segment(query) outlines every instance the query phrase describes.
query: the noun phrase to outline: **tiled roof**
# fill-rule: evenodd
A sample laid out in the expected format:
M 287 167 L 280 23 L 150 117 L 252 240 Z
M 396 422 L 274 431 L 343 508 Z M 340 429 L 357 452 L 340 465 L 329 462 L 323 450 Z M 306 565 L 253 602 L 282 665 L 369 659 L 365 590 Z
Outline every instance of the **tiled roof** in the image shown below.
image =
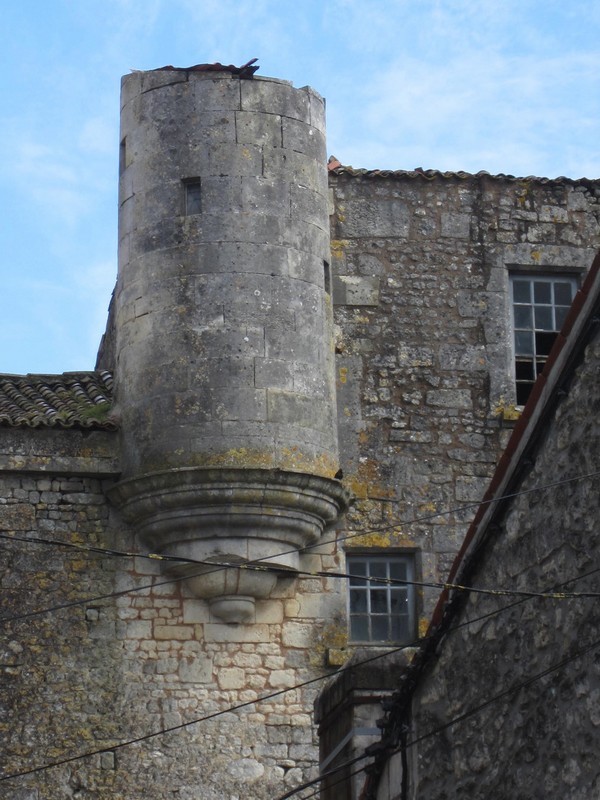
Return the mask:
M 359 169 L 344 165 L 332 155 L 328 162 L 328 171 L 334 175 L 354 177 L 395 179 L 404 178 L 408 179 L 432 181 L 436 178 L 466 180 L 477 178 L 488 178 L 492 180 L 499 180 L 512 182 L 533 181 L 543 184 L 575 184 L 596 185 L 600 184 L 600 179 L 595 180 L 586 178 L 574 179 L 561 176 L 553 179 L 533 176 L 521 177 L 504 174 L 498 174 L 494 175 L 485 171 L 480 171 L 476 173 L 470 173 L 462 171 L 443 171 L 419 168 L 412 170 Z
M 11 426 L 73 428 L 116 430 L 117 424 L 110 416 L 113 387 L 112 374 L 106 371 L 74 372 L 55 375 L 0 375 L 0 425 Z

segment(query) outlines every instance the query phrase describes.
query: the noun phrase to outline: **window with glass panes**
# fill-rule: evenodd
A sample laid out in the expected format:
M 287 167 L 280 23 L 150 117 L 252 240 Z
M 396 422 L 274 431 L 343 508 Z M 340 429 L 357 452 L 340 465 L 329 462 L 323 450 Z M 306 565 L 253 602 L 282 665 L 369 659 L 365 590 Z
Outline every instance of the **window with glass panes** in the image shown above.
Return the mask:
M 555 339 L 563 324 L 577 288 L 576 279 L 566 276 L 531 276 L 514 274 L 511 278 L 513 312 L 516 396 L 517 405 L 525 405 L 537 377 L 542 371 Z
M 414 580 L 414 558 L 410 555 L 380 554 L 347 554 L 347 570 L 349 574 L 349 608 L 350 640 L 356 642 L 381 642 L 402 643 L 413 640 L 415 633 L 414 588 L 409 582 Z

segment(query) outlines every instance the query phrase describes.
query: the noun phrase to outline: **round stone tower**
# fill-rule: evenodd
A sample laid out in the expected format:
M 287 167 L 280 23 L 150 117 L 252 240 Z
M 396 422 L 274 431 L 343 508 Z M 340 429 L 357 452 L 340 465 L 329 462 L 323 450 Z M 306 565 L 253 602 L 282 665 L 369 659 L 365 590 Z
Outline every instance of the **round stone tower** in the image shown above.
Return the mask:
M 122 79 L 119 269 L 116 297 L 116 403 L 121 417 L 123 480 L 113 491 L 113 499 L 136 526 L 148 547 L 190 559 L 233 563 L 266 559 L 289 570 L 298 562 L 294 550 L 316 542 L 346 504 L 345 492 L 334 477 L 338 471 L 329 277 L 329 235 L 323 99 L 310 88 L 295 89 L 285 81 L 244 77 L 229 71 L 167 69 L 134 73 Z M 252 618 L 254 598 L 268 596 L 277 578 L 273 573 L 209 568 L 201 576 L 197 565 L 171 567 L 172 574 L 189 575 L 188 588 L 211 601 L 212 613 L 229 622 Z

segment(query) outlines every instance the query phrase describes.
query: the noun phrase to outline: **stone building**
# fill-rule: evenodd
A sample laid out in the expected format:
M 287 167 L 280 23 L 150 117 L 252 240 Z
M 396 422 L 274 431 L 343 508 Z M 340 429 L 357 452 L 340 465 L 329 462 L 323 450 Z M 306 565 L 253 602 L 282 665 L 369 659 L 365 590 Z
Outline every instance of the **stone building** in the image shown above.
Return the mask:
M 599 244 L 599 181 L 527 178 L 427 171 L 365 172 L 326 161 L 324 105 L 316 91 L 253 75 L 252 69 L 196 68 L 134 73 L 123 79 L 120 154 L 119 275 L 95 372 L 0 377 L 0 531 L 3 553 L 1 736 L 4 750 L 0 794 L 10 800 L 81 798 L 277 798 L 318 774 L 312 707 L 324 680 L 339 668 L 376 656 L 389 665 L 400 646 L 418 645 L 436 604 L 436 584 L 445 579 L 520 410 Z M 376 739 L 371 722 L 355 727 L 342 695 L 326 707 L 330 754 Z M 388 668 L 377 668 L 370 698 L 391 692 Z
M 600 789 L 598 696 L 600 692 L 600 615 L 598 609 L 598 521 L 600 517 L 600 429 L 598 425 L 600 386 L 600 255 L 580 292 L 550 359 L 552 368 L 545 372 L 516 428 L 449 576 L 450 583 L 474 588 L 470 591 L 445 589 L 434 613 L 427 643 L 387 704 L 381 743 L 361 797 L 394 800 L 413 798 L 502 798 L 595 797 Z

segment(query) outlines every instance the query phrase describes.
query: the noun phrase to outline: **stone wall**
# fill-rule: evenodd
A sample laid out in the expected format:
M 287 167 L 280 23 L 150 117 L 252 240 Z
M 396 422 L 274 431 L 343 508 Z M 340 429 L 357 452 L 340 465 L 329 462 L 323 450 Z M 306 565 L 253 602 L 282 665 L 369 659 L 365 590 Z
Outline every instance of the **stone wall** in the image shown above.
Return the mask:
M 377 797 L 388 800 L 407 797 L 434 800 L 456 797 L 541 800 L 550 797 L 594 797 L 600 790 L 600 770 L 597 757 L 600 728 L 597 703 L 600 692 L 600 614 L 596 597 L 540 599 L 470 594 L 464 608 L 443 640 L 438 657 L 422 678 L 413 699 L 413 714 L 409 739 L 422 739 L 409 753 L 410 792 L 402 795 L 397 756 L 389 765 Z M 473 586 L 543 592 L 560 586 L 569 592 L 597 592 L 598 532 L 600 481 L 597 473 L 600 436 L 597 420 L 600 409 L 600 340 L 597 334 L 531 461 L 518 488 L 522 494 L 511 502 L 478 559 Z M 559 485 L 555 484 L 595 471 L 595 477 Z M 449 721 L 464 714 L 468 717 L 448 726 Z M 495 698 L 523 682 L 522 688 Z M 468 713 L 480 705 L 484 706 L 475 714 Z M 549 485 L 546 491 L 529 490 Z M 572 659 L 582 649 L 585 655 Z
M 462 540 L 475 505 L 483 493 L 513 426 L 515 400 L 509 284 L 509 272 L 585 274 L 600 243 L 599 210 L 600 185 L 596 182 L 459 174 L 354 171 L 343 167 L 330 173 L 337 366 L 338 418 L 341 457 L 345 480 L 359 499 L 348 519 L 349 528 L 376 532 L 346 541 L 346 547 L 397 547 L 418 551 L 417 567 L 424 581 L 443 579 Z M 438 591 L 424 593 L 419 608 L 422 625 L 430 615 Z
M 297 684 L 327 675 L 326 651 L 339 643 L 340 582 L 320 577 L 283 578 L 272 598 L 257 603 L 254 619 L 247 625 L 228 625 L 211 616 L 207 602 L 193 598 L 179 582 L 166 582 L 157 560 L 109 556 L 85 551 L 89 546 L 129 552 L 140 549 L 139 541 L 105 497 L 114 480 L 115 461 L 107 458 L 103 476 L 93 450 L 73 446 L 82 437 L 78 431 L 4 431 L 8 450 L 25 453 L 47 436 L 84 472 L 85 457 L 89 474 L 44 474 L 45 465 L 30 459 L 27 473 L 5 469 L 0 480 L 0 533 L 16 537 L 50 539 L 79 546 L 83 549 L 3 539 L 0 578 L 2 590 L 2 666 L 0 732 L 4 754 L 1 777 L 101 749 L 102 753 L 0 783 L 0 795 L 8 800 L 127 799 L 143 796 L 156 800 L 166 797 L 219 799 L 245 796 L 268 800 L 314 775 L 318 759 L 312 708 L 319 681 L 295 690 Z M 302 556 L 300 567 L 308 572 L 341 568 L 332 544 L 318 554 Z M 94 433 L 99 455 L 110 452 L 110 435 Z M 147 735 L 148 739 L 124 747 L 112 746 Z M 5 618 L 31 614 L 10 623 Z M 264 702 L 255 702 L 263 695 L 275 695 Z M 187 723 L 216 715 L 193 726 Z M 32 612 L 55 608 L 40 616 Z
M 101 747 L 120 734 L 120 722 L 109 710 L 114 708 L 115 692 L 120 683 L 122 643 L 115 638 L 117 616 L 113 603 L 99 600 L 80 606 L 79 601 L 114 591 L 114 562 L 83 551 L 30 542 L 2 540 L 2 559 L 0 583 L 2 590 L 2 615 L 0 703 L 0 739 L 3 743 L 3 774 L 32 768 L 86 749 Z M 103 492 L 103 481 L 98 478 L 6 473 L 2 475 L 0 499 L 0 532 L 27 539 L 35 536 L 87 546 L 107 546 L 109 510 Z M 98 796 L 81 792 L 78 764 L 1 784 L 0 795 L 14 800 Z M 105 781 L 110 758 L 95 758 L 85 765 L 85 787 L 92 787 Z M 35 613 L 56 606 L 49 613 Z M 24 617 L 10 622 L 15 615 Z
M 272 599 L 258 601 L 250 623 L 229 626 L 211 617 L 207 606 L 176 583 L 165 584 L 156 562 L 107 557 L 5 541 L 3 616 L 139 587 L 138 591 L 9 624 L 4 642 L 5 697 L 2 735 L 8 743 L 4 769 L 10 773 L 83 752 L 106 749 L 102 754 L 0 784 L 8 800 L 52 800 L 138 796 L 141 784 L 149 800 L 164 798 L 166 788 L 179 798 L 272 797 L 316 774 L 317 750 L 311 710 L 320 682 L 295 690 L 295 684 L 325 676 L 352 654 L 347 642 L 345 584 L 340 579 L 305 576 L 281 581 Z M 342 174 L 330 176 L 334 197 L 332 265 L 337 329 L 337 383 L 344 480 L 358 499 L 339 534 L 384 528 L 343 542 L 345 548 L 397 547 L 416 550 L 420 578 L 437 580 L 445 575 L 473 511 L 469 509 L 441 516 L 430 515 L 478 501 L 511 427 L 500 412 L 512 402 L 507 285 L 507 268 L 585 270 L 598 239 L 593 186 L 568 182 L 514 181 L 484 177 L 380 177 Z M 139 546 L 130 528 L 105 499 L 120 470 L 116 434 L 3 429 L 0 457 L 3 485 L 0 518 L 1 531 L 132 551 Z M 331 543 L 301 557 L 299 567 L 308 572 L 343 569 L 343 553 Z M 120 749 L 112 745 L 225 710 L 243 702 L 249 707 Z M 339 733 L 333 704 L 326 701 L 332 748 Z M 426 621 L 435 591 L 420 598 L 419 615 Z M 281 690 L 286 692 L 260 704 L 258 697 Z M 553 208 L 557 222 L 543 222 Z M 534 241 L 541 233 L 553 243 Z

